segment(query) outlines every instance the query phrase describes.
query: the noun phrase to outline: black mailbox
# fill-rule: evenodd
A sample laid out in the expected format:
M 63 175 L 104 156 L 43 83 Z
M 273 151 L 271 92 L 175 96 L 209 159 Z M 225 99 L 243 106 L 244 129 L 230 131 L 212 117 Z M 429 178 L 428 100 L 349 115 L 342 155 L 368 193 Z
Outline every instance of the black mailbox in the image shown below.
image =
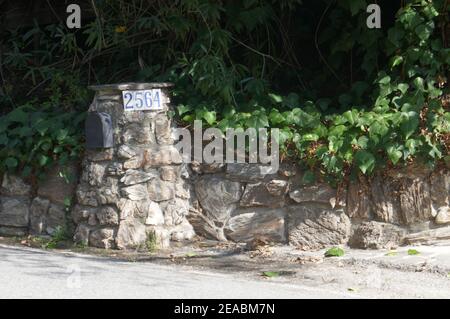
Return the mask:
M 86 147 L 90 149 L 97 148 L 109 148 L 113 147 L 113 130 L 112 123 L 110 115 L 104 112 L 88 112 L 87 117 L 85 124 L 86 142 Z

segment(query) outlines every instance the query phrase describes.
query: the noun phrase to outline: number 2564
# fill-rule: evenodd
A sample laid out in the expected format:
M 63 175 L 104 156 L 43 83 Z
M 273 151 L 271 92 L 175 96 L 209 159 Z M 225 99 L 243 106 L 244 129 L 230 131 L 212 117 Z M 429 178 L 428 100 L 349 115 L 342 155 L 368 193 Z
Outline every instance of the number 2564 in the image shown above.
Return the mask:
M 123 91 L 124 111 L 146 110 L 157 110 L 162 109 L 161 98 L 161 89 L 154 89 L 152 90 L 145 90 L 127 91 Z

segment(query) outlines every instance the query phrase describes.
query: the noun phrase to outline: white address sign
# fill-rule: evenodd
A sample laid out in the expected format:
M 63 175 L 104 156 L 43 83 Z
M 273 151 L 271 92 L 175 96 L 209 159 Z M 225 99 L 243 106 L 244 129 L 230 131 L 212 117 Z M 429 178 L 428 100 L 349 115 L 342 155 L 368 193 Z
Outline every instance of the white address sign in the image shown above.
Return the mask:
M 142 90 L 122 91 L 123 96 L 123 100 L 124 110 L 127 111 L 154 110 L 159 110 L 163 109 L 163 105 L 161 101 L 161 89 L 152 89 L 150 90 Z

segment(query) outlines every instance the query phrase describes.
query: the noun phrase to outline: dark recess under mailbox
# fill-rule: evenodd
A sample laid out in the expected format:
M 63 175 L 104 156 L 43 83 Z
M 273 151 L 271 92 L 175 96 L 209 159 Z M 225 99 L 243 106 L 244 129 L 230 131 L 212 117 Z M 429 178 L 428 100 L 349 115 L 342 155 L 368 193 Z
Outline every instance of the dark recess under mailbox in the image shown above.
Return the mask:
M 90 149 L 101 148 L 109 148 L 113 147 L 113 130 L 111 116 L 104 112 L 88 112 L 85 124 L 86 142 L 86 147 Z

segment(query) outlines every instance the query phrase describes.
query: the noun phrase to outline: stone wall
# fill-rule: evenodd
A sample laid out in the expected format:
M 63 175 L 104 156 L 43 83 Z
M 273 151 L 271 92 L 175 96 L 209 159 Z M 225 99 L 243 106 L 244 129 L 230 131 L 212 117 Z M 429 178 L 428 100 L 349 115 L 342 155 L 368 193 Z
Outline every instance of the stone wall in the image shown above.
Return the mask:
M 160 247 L 168 247 L 171 241 L 191 240 L 195 234 L 220 241 L 248 242 L 258 237 L 276 243 L 289 244 L 305 251 L 343 244 L 361 248 L 391 248 L 402 244 L 433 243 L 450 239 L 450 172 L 445 167 L 431 170 L 419 165 L 381 172 L 370 178 L 360 176 L 338 191 L 320 180 L 312 184 L 302 183 L 305 172 L 292 163 L 282 163 L 276 172 L 269 167 L 255 164 L 213 164 L 185 163 L 174 145 L 172 125 L 168 112 L 170 108 L 169 83 L 95 85 L 96 96 L 88 112 L 105 112 L 112 117 L 113 147 L 87 149 L 80 170 L 74 164 L 53 168 L 44 179 L 32 186 L 20 178 L 6 174 L 2 178 L 0 193 L 0 235 L 20 236 L 25 234 L 50 235 L 60 226 L 74 229 L 74 241 L 95 247 L 124 249 L 142 247 L 150 240 L 156 240 Z M 163 109 L 155 111 L 124 111 L 122 90 L 161 89 Z M 67 199 L 71 201 L 71 212 L 67 214 Z M 69 183 L 63 176 L 73 176 Z
M 184 180 L 186 173 L 181 156 L 173 144 L 171 133 L 171 123 L 168 114 L 170 100 L 168 84 L 161 83 L 153 84 L 128 84 L 97 86 L 91 88 L 96 90 L 96 96 L 88 112 L 104 112 L 111 115 L 114 144 L 112 148 L 88 150 L 83 161 L 83 173 L 76 191 L 77 204 L 72 211 L 73 220 L 77 226 L 74 241 L 102 248 L 134 248 L 144 245 L 149 237 L 156 238 L 160 247 L 167 247 L 171 240 L 189 240 L 195 235 L 192 227 L 185 218 L 189 211 L 189 193 Z M 122 90 L 161 89 L 163 109 L 156 111 L 124 111 L 122 99 Z
M 115 149 L 102 153 L 87 152 L 83 165 L 85 169 L 75 193 L 76 181 L 69 182 L 60 176 L 62 171 L 75 177 L 79 175 L 77 166 L 55 167 L 48 172 L 45 179 L 33 187 L 18 176 L 4 174 L 0 190 L 0 236 L 51 235 L 58 226 L 71 228 L 72 219 L 76 226 L 75 241 L 103 248 L 128 248 L 144 245 L 150 233 L 155 233 L 161 247 L 167 247 L 171 241 L 191 240 L 195 233 L 206 238 L 224 241 L 247 242 L 255 238 L 262 238 L 269 242 L 293 245 L 304 250 L 312 250 L 346 243 L 352 247 L 377 249 L 394 247 L 404 244 L 433 244 L 450 240 L 450 171 L 444 168 L 431 171 L 420 166 L 381 172 L 370 178 L 361 176 L 339 192 L 322 181 L 310 185 L 301 183 L 304 172 L 295 165 L 284 163 L 276 173 L 266 166 L 251 164 L 174 164 L 173 160 L 166 162 L 152 162 L 151 167 L 124 169 L 125 163 L 133 158 L 120 158 Z M 78 199 L 69 215 L 65 206 L 66 199 Z
M 449 203 L 450 185 L 450 172 L 446 169 L 439 169 L 432 171 L 420 166 L 416 166 L 379 173 L 371 179 L 360 176 L 358 180 L 350 182 L 347 188 L 339 191 L 322 182 L 317 182 L 311 185 L 301 183 L 304 172 L 294 165 L 283 164 L 278 172 L 270 172 L 270 168 L 253 164 L 203 165 L 192 165 L 193 196 L 191 210 L 188 218 L 197 233 L 212 239 L 245 242 L 257 237 L 263 237 L 269 241 L 289 244 L 304 250 L 318 249 L 334 245 L 345 244 L 359 248 L 390 248 L 406 243 L 424 243 L 450 239 L 450 217 Z
M 30 208 L 31 186 L 18 177 L 5 174 L 2 180 L 0 202 L 0 235 L 7 236 L 22 236 L 28 233 L 28 230 L 30 218 Z
M 23 236 L 28 234 L 41 235 L 52 235 L 58 227 L 67 227 L 70 217 L 68 217 L 67 208 L 73 198 L 75 188 L 78 174 L 78 167 L 74 164 L 69 164 L 64 167 L 55 166 L 46 172 L 45 179 L 38 182 L 34 185 L 17 176 L 4 173 L 2 178 L 2 182 L 0 190 L 0 236 Z

